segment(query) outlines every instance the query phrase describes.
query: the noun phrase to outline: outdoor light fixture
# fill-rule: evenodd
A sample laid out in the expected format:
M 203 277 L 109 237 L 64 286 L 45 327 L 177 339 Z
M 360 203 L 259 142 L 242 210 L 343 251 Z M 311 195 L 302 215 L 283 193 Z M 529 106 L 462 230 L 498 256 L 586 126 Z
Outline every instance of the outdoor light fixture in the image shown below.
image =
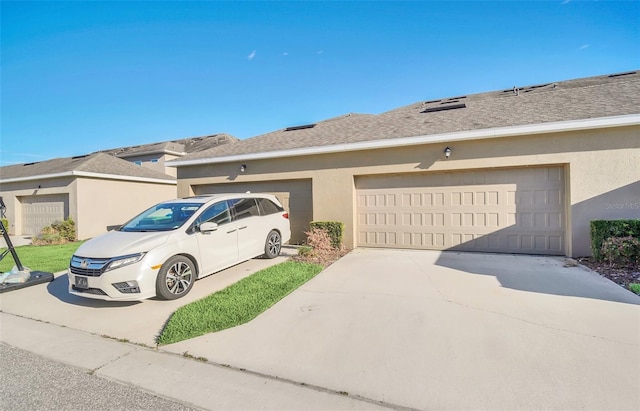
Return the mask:
M 447 159 L 449 158 L 452 152 L 452 150 L 447 146 L 444 150 L 444 154 Z
M 247 168 L 246 164 L 241 164 L 240 168 L 240 172 L 243 173 L 245 172 Z

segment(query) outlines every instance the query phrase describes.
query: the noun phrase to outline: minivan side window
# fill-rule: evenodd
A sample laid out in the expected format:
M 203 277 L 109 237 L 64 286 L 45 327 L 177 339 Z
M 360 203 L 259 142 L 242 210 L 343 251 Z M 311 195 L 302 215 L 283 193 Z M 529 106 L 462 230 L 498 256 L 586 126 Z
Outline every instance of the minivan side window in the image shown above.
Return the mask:
M 240 220 L 242 219 L 260 215 L 257 204 L 254 198 L 244 198 L 240 199 L 234 199 L 229 201 L 233 214 L 235 220 Z
M 284 211 L 284 208 L 281 207 L 277 205 L 270 200 L 265 198 L 256 198 L 257 201 L 262 215 L 267 215 L 276 213 Z
M 201 214 L 198 218 L 197 225 L 201 224 L 205 222 L 212 222 L 220 225 L 231 222 L 230 211 L 226 201 L 222 201 L 212 205 Z

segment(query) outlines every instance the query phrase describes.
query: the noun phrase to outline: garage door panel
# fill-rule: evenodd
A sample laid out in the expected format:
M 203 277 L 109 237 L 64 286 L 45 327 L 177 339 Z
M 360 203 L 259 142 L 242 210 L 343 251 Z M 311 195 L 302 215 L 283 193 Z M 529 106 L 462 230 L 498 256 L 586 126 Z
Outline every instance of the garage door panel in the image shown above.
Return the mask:
M 359 245 L 367 246 L 430 249 L 447 249 L 540 254 L 562 254 L 564 246 L 563 172 L 561 167 L 518 169 L 513 170 L 383 176 L 364 176 L 356 179 Z
M 19 198 L 21 203 L 22 219 L 22 233 L 25 235 L 38 235 L 44 227 L 48 226 L 55 222 L 61 222 L 68 218 L 69 214 L 68 194 L 58 194 L 56 195 L 43 195 L 27 196 Z

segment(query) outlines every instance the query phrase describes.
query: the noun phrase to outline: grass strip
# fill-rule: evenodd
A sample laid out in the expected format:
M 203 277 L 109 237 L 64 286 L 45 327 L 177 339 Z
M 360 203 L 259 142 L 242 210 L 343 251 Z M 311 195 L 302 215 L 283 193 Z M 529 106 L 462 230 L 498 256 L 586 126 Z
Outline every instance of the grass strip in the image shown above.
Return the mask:
M 253 319 L 319 273 L 324 268 L 320 265 L 293 261 L 286 261 L 255 273 L 222 290 L 180 308 L 172 315 L 157 339 L 158 345 L 170 344 L 214 332 L 226 329 L 246 323 Z
M 44 245 L 40 246 L 28 245 L 15 247 L 16 252 L 23 266 L 29 268 L 34 271 L 41 271 L 54 273 L 66 270 L 69 264 L 70 259 L 73 254 L 83 242 L 75 242 L 56 245 Z M 0 262 L 0 272 L 4 273 L 10 271 L 15 264 L 10 252 Z M 5 253 L 6 247 L 0 249 L 0 253 Z

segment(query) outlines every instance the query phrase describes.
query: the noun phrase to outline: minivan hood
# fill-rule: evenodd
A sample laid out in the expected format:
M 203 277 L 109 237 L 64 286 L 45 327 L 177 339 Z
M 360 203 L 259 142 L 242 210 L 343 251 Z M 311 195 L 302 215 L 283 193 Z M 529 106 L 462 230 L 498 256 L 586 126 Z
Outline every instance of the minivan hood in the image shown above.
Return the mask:
M 154 248 L 158 247 L 167 242 L 173 231 L 149 232 L 132 232 L 112 231 L 87 241 L 78 248 L 74 255 L 90 258 L 109 258 L 149 251 Z

